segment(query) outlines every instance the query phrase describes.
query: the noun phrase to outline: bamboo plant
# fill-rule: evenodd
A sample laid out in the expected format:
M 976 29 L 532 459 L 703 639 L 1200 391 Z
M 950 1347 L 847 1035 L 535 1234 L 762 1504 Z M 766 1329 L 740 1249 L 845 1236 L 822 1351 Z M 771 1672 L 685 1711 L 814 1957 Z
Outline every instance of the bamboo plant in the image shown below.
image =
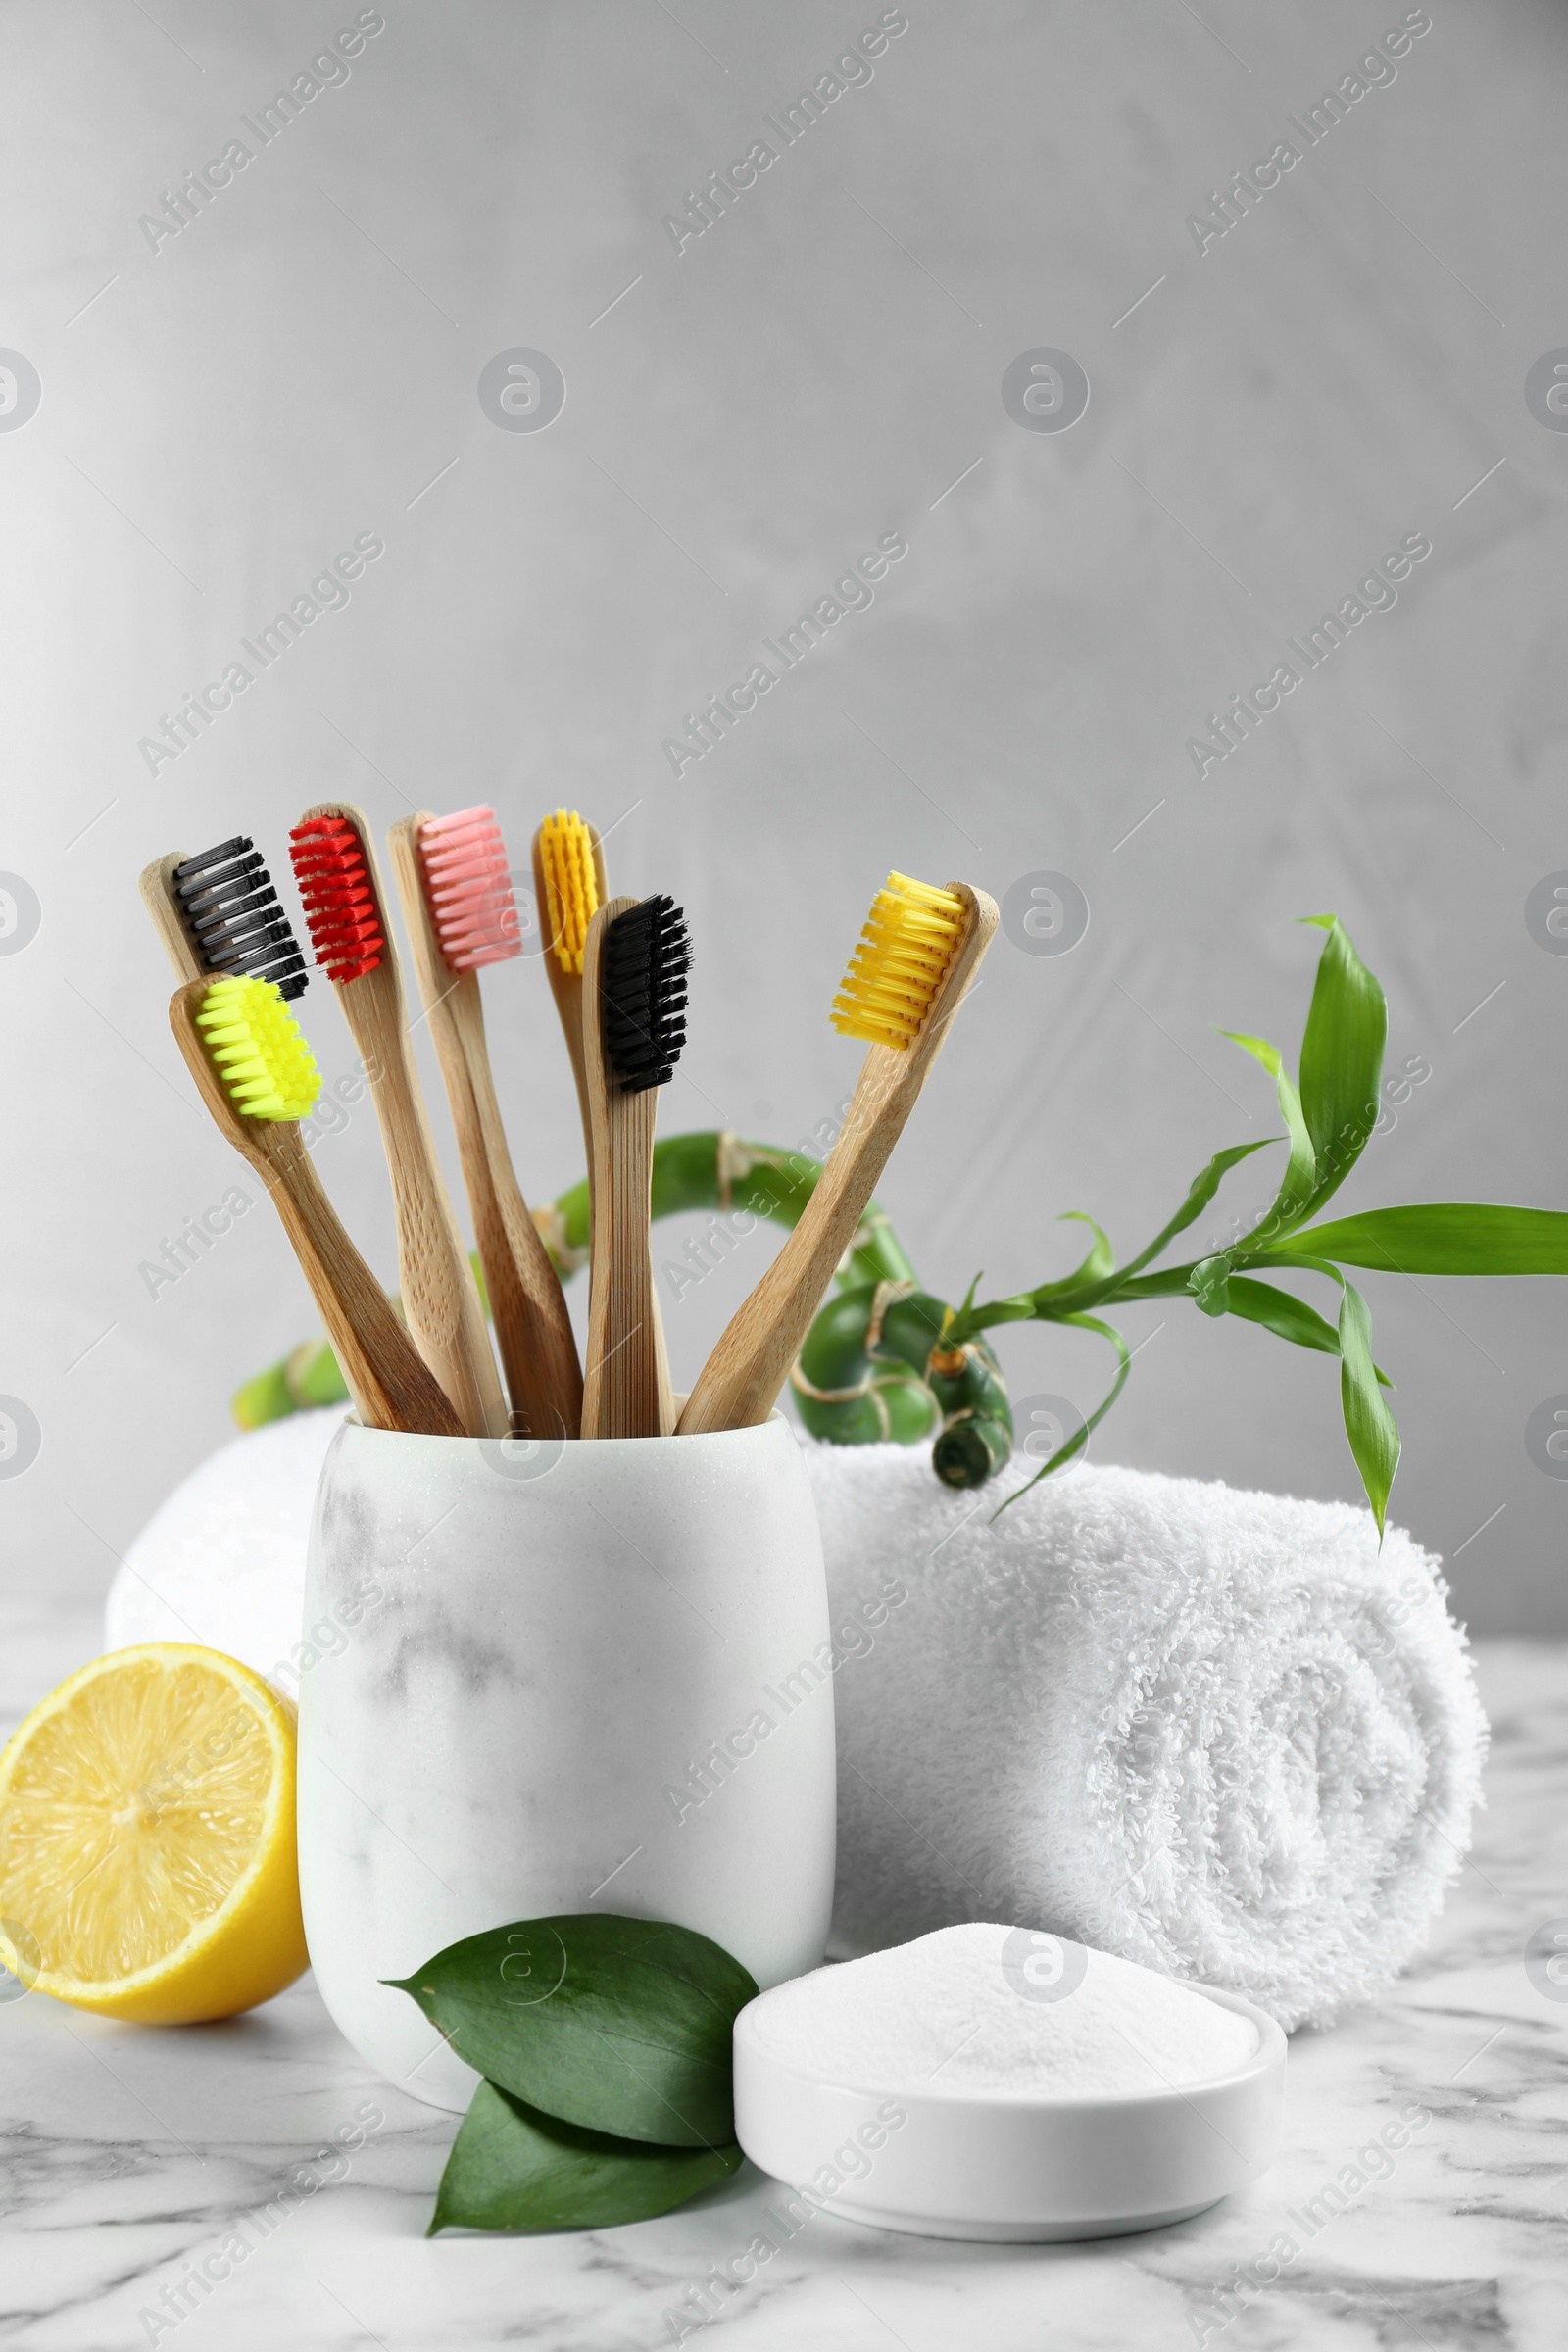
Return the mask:
M 1064 1212 L 1091 1230 L 1091 1247 L 1070 1275 L 977 1303 L 978 1276 L 959 1306 L 924 1292 L 883 1210 L 870 1206 L 791 1376 L 798 1412 L 810 1434 L 838 1444 L 931 1442 L 937 1476 L 959 1489 L 983 1485 L 1008 1457 L 1013 1433 L 1004 1381 L 985 1334 L 1012 1322 L 1043 1320 L 1096 1333 L 1113 1349 L 1117 1369 L 1104 1398 L 1025 1486 L 1059 1470 L 1078 1453 L 1120 1396 L 1131 1367 L 1126 1338 L 1100 1310 L 1156 1298 L 1187 1298 L 1200 1313 L 1250 1322 L 1292 1344 L 1337 1357 L 1346 1435 L 1381 1534 L 1400 1442 L 1383 1392 L 1392 1385 L 1372 1358 L 1370 1309 L 1344 1267 L 1410 1275 L 1568 1275 L 1568 1212 L 1486 1203 L 1418 1203 L 1369 1209 L 1325 1223 L 1313 1221 L 1353 1169 L 1377 1123 L 1387 1020 L 1384 993 L 1334 914 L 1302 918 L 1325 933 L 1295 1081 L 1275 1046 L 1245 1032 L 1224 1032 L 1273 1077 L 1285 1134 L 1216 1152 L 1153 1240 L 1121 1266 L 1102 1228 L 1083 1211 Z M 793 1227 L 821 1170 L 808 1155 L 710 1131 L 664 1138 L 654 1151 L 653 1216 L 740 1210 Z M 1286 1164 L 1269 1210 L 1226 1249 L 1163 1268 L 1154 1263 L 1203 1213 L 1231 1170 L 1272 1143 L 1288 1146 Z M 326 1342 L 299 1348 L 238 1391 L 232 1408 L 242 1428 L 347 1396 Z M 536 1213 L 564 1280 L 584 1261 L 589 1231 L 586 1179 Z M 1333 1322 L 1280 1282 L 1305 1274 L 1328 1280 L 1339 1294 Z

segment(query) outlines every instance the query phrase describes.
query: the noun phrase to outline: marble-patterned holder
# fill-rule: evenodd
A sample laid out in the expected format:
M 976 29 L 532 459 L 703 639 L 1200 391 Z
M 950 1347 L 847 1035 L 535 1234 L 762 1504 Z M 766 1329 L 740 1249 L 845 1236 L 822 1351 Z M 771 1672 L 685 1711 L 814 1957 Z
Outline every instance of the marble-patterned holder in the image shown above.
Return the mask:
M 464 2109 L 477 2079 L 388 1978 L 406 1978 L 449 1942 L 507 1922 L 594 1909 L 671 1919 L 709 1935 L 743 1961 L 764 1989 L 822 1962 L 834 1878 L 835 1776 L 832 1667 L 821 1545 L 809 1484 L 792 1430 L 777 1416 L 761 1428 L 684 1438 L 543 1444 L 404 1435 L 343 1425 L 323 1464 L 308 1556 L 306 1624 L 335 1620 L 346 1638 L 301 1680 L 298 1809 L 301 1882 L 310 1953 L 325 2005 L 354 2047 L 388 2078 L 432 2105 Z

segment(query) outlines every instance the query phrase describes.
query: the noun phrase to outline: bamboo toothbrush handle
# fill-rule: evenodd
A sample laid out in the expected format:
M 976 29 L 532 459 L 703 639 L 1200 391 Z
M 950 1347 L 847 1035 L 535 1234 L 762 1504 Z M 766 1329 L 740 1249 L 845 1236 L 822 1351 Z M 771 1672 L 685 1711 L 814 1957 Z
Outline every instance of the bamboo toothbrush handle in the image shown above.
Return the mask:
M 469 1436 L 506 1436 L 509 1417 L 479 1300 L 440 1170 L 409 1042 L 400 970 L 392 937 L 389 906 L 367 816 L 351 804 L 320 803 L 307 810 L 294 839 L 315 820 L 325 818 L 354 838 L 379 940 L 372 967 L 333 983 L 369 1078 L 394 1195 L 402 1296 L 409 1331 Z M 333 969 L 317 925 L 331 939 L 334 915 L 318 905 L 309 917 L 319 962 Z
M 272 1199 L 318 1303 L 361 1423 L 375 1428 L 458 1437 L 466 1434 L 448 1398 L 420 1357 L 382 1290 L 350 1240 L 320 1185 L 297 1124 L 257 1122 L 255 1164 L 270 1183 Z
M 531 855 L 536 915 L 544 936 L 543 953 L 548 981 L 555 1002 L 576 1088 L 585 1152 L 591 1179 L 593 1144 L 589 1092 L 584 1041 L 583 1000 L 584 974 L 563 970 L 555 938 L 548 936 L 552 929 L 551 904 L 538 833 L 534 834 Z M 591 827 L 598 901 L 602 905 L 607 897 L 603 851 L 597 833 Z
M 452 1089 L 453 1107 L 477 1240 L 514 1411 L 527 1433 L 576 1438 L 580 1425 L 584 1382 L 563 1286 L 514 1173 L 484 1040 L 482 1005 L 475 974 L 452 998 L 452 1025 L 470 1089 L 460 1118 L 458 1089 Z
M 469 1436 L 506 1436 L 508 1414 L 481 1309 L 439 1170 L 402 1019 L 402 993 L 390 964 L 340 985 L 338 994 L 369 1077 L 394 1195 L 402 1297 L 410 1334 Z
M 906 1051 L 873 1044 L 866 1055 L 843 1131 L 797 1224 L 774 1260 L 725 1329 L 692 1391 L 678 1422 L 681 1435 L 759 1425 L 766 1420 L 929 1072 L 998 921 L 998 909 L 986 895 L 955 883 L 970 907 L 970 921 L 939 985 L 921 1030 Z
M 236 1109 L 195 1021 L 210 984 L 204 977 L 177 990 L 170 1005 L 171 1026 L 193 1081 L 217 1127 L 256 1171 L 271 1197 L 315 1297 L 362 1425 L 436 1435 L 465 1435 L 449 1401 L 418 1355 L 377 1281 L 353 1245 L 321 1188 L 298 1123 L 247 1119 Z
M 695 1385 L 679 1421 L 682 1435 L 753 1426 L 767 1420 L 821 1301 L 854 1236 L 907 1114 L 897 1115 L 902 1072 L 895 1066 L 907 1057 L 876 1045 L 868 1052 L 843 1131 L 797 1224 L 774 1260 L 727 1325 Z
M 445 963 L 426 901 L 419 864 L 418 834 L 423 815 L 399 819 L 390 836 L 391 856 L 421 994 L 436 1045 L 459 1147 L 463 1172 L 514 1416 L 519 1428 L 537 1436 L 578 1436 L 583 1377 L 561 1283 L 515 1179 L 493 1084 L 477 971 L 455 972 Z
M 581 1429 L 584 1438 L 626 1438 L 671 1434 L 674 1416 L 654 1280 L 649 1232 L 653 1145 L 657 1112 L 657 1087 L 635 1095 L 621 1092 L 603 1053 L 599 978 L 601 948 L 607 923 L 638 903 L 625 897 L 607 902 L 590 923 L 582 979 L 583 1031 L 592 1139 L 593 1228 L 590 1266 L 590 1303 Z
M 204 969 L 192 944 L 190 933 L 176 904 L 173 874 L 185 860 L 185 853 L 176 850 L 146 865 L 139 877 L 139 890 L 175 972 L 183 983 L 204 977 Z

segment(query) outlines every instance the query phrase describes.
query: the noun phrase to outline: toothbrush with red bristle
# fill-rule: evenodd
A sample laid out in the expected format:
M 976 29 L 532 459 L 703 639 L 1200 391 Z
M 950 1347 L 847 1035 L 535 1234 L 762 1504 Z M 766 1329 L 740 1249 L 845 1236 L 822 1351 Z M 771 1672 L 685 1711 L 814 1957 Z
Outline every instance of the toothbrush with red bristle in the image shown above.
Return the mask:
M 442 817 L 424 812 L 399 820 L 389 835 L 390 853 L 419 986 L 440 1060 L 516 1432 L 532 1437 L 578 1437 L 584 1383 L 562 1285 L 514 1173 L 491 1073 L 478 975 L 482 968 L 520 956 L 517 916 L 505 846 L 493 809 L 482 805 Z
M 349 804 L 318 804 L 291 830 L 291 856 L 318 966 L 334 984 L 370 1082 L 394 1194 L 401 1290 L 409 1331 L 468 1436 L 507 1435 L 508 1414 L 482 1310 L 438 1164 L 409 1042 L 402 985 L 367 818 Z

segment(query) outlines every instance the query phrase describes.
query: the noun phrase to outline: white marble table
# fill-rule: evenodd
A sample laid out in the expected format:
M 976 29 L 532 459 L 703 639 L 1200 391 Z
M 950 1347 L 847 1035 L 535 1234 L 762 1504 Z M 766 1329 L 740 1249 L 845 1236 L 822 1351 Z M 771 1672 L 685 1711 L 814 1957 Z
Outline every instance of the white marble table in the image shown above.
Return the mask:
M 1140 2237 L 1068 2247 L 984 2247 L 891 2236 L 817 2217 L 710 2324 L 739 2345 L 833 2352 L 948 2352 L 948 2347 L 1164 2347 L 1430 2346 L 1444 2352 L 1556 2352 L 1568 2339 L 1568 2015 L 1531 1986 L 1521 1954 L 1533 1928 L 1568 1910 L 1568 1652 L 1498 1646 L 1481 1653 L 1495 1743 L 1479 1841 L 1428 1958 L 1381 2007 L 1292 2044 L 1285 2156 L 1252 2191 L 1184 2226 Z M 0 2341 L 45 2352 L 110 2352 L 154 2340 L 188 2352 L 385 2346 L 388 2352 L 537 2344 L 571 2352 L 636 2352 L 676 2340 L 667 2313 L 710 2269 L 744 2250 L 771 2185 L 749 2168 L 723 2190 L 661 2222 L 553 2238 L 422 2237 L 454 2122 L 378 2082 L 339 2038 L 308 1979 L 268 2008 L 230 2025 L 170 2033 L 119 2027 L 26 1996 L 0 2009 L 5 2221 Z M 1322 2193 L 1388 2120 L 1410 2104 L 1430 2114 L 1385 2177 L 1334 2213 Z M 349 2157 L 313 2168 L 319 2185 L 264 2230 L 254 2216 L 368 2104 L 385 2119 Z M 255 2249 L 175 2324 L 162 2298 L 236 2228 Z M 1214 2293 L 1284 2232 L 1299 2250 L 1224 2324 Z

